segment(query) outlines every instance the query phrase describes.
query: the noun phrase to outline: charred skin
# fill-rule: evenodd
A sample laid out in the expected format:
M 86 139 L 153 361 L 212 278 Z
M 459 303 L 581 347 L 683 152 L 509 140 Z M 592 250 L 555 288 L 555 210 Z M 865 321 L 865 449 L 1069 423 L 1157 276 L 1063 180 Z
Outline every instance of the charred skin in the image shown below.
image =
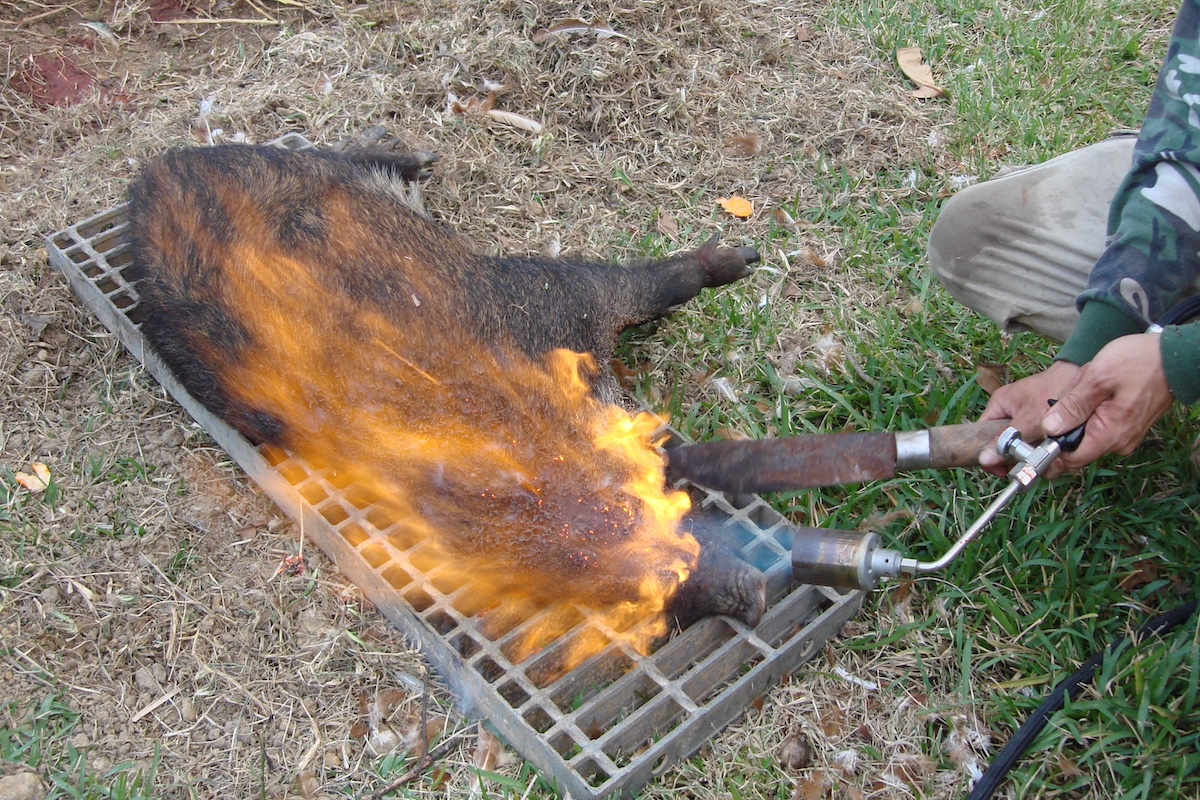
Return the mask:
M 403 427 L 435 407 L 485 427 L 512 426 L 501 462 L 526 457 L 545 419 L 563 418 L 563 412 L 532 402 L 527 420 L 490 420 L 505 398 L 487 374 L 475 375 L 452 360 L 456 353 L 398 351 L 393 336 L 381 334 L 380 319 L 393 331 L 440 331 L 448 349 L 471 346 L 499 361 L 540 360 L 559 348 L 594 355 L 597 364 L 607 364 L 620 331 L 662 316 L 707 289 L 746 277 L 759 255 L 750 247 L 720 247 L 715 237 L 694 251 L 626 267 L 577 259 L 490 256 L 475 251 L 461 236 L 406 206 L 407 183 L 425 177 L 436 157 L 427 152 L 395 153 L 366 149 L 331 152 L 289 152 L 270 147 L 223 146 L 172 151 L 147 167 L 129 188 L 134 275 L 141 299 L 142 332 L 190 393 L 249 439 L 289 448 L 320 463 L 351 464 L 380 460 L 372 435 L 335 435 L 322 451 L 304 449 L 322 424 L 320 390 L 306 388 L 306 370 L 338 372 L 338 393 L 362 405 L 389 405 L 375 416 Z M 561 497 L 564 487 L 590 485 L 596 475 L 570 462 L 549 461 L 537 474 L 509 475 L 482 495 L 478 488 L 496 475 L 449 474 L 433 468 L 413 474 L 397 459 L 376 465 L 417 498 L 422 507 L 398 508 L 396 514 L 420 513 L 445 524 L 451 552 L 495 551 L 497 581 L 509 580 L 546 600 L 557 599 L 565 583 L 584 596 L 620 601 L 631 566 L 612 556 L 626 533 L 611 522 L 612 501 L 605 496 Z M 731 614 L 752 624 L 762 612 L 762 575 L 716 546 L 704 548 L 675 600 L 675 615 L 687 623 L 709 613 Z M 265 331 L 273 300 L 245 287 L 252 278 L 270 296 L 288 303 L 292 287 L 312 289 L 329 302 L 290 309 L 288 318 L 307 333 L 306 364 L 294 364 Z M 242 385 L 274 381 L 303 400 L 292 407 L 250 401 Z M 403 381 L 433 381 L 439 375 L 436 401 L 413 401 Z M 247 264 L 271 263 L 274 280 L 246 276 Z M 334 352 L 311 346 L 325 337 L 346 340 L 353 346 Z M 563 518 L 556 541 L 530 523 Z M 640 510 L 630 507 L 617 515 L 635 522 Z M 385 481 L 372 487 L 383 497 L 392 489 Z M 360 432 L 350 416 L 337 424 Z M 554 505 L 574 509 L 554 518 Z

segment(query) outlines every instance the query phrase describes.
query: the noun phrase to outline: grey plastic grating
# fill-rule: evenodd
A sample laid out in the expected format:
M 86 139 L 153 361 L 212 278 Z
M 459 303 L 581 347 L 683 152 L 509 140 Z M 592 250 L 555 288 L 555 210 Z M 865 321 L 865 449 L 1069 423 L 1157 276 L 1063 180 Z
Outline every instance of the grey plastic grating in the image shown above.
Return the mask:
M 625 645 L 586 607 L 565 606 L 547 610 L 498 632 L 494 620 L 505 610 L 472 608 L 470 587 L 447 581 L 396 521 L 357 487 L 338 484 L 297 457 L 270 447 L 255 447 L 190 396 L 140 336 L 137 290 L 123 275 L 131 260 L 124 205 L 50 235 L 46 241 L 50 263 L 64 274 L 76 295 L 195 419 L 400 630 L 416 643 L 452 688 L 493 725 L 505 741 L 571 797 L 580 800 L 630 794 L 694 752 L 780 679 L 812 656 L 859 609 L 864 595 L 792 583 L 789 553 L 795 529 L 757 496 L 728 497 L 679 482 L 694 502 L 688 518 L 721 525 L 745 556 L 768 576 L 768 609 L 755 629 L 728 618 L 708 618 L 678 633 L 645 657 Z M 597 643 L 599 652 L 564 674 L 557 663 L 571 644 L 583 638 Z M 514 657 L 514 642 L 534 629 L 543 631 L 544 645 L 519 664 Z M 312 146 L 295 133 L 273 143 L 293 150 Z M 660 432 L 675 444 L 683 437 L 665 425 Z

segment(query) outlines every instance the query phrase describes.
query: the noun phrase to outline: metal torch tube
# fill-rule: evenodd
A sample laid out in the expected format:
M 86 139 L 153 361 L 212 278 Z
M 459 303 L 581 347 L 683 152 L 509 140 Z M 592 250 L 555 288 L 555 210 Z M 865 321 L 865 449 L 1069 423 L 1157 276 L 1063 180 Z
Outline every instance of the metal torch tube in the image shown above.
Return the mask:
M 945 553 L 936 560 L 927 562 L 909 558 L 901 559 L 900 570 L 903 574 L 920 575 L 940 571 L 952 562 L 971 542 L 1024 487 L 1018 481 L 1011 481 L 981 515 Z

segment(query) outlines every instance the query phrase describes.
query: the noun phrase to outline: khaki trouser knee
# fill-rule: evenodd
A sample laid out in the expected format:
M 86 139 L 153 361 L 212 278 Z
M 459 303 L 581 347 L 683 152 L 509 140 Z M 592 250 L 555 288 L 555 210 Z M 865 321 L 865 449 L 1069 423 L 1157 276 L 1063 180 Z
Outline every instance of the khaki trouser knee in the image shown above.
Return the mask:
M 1109 203 L 1130 168 L 1135 136 L 1119 136 L 1031 167 L 1019 169 L 960 191 L 945 203 L 931 232 L 928 252 L 931 269 L 954 298 L 991 319 L 1008 332 L 1033 330 L 1059 342 L 1066 339 L 1078 318 L 1074 298 L 1085 288 L 1091 268 L 1104 250 Z

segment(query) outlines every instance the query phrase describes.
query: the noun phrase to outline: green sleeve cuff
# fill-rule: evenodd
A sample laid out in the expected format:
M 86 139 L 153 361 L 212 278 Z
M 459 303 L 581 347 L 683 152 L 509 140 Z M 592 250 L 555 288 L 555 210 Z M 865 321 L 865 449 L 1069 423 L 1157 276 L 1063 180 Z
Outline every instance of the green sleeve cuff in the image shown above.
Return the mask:
M 1161 335 L 1160 344 L 1163 366 L 1168 385 L 1177 401 L 1186 405 L 1193 405 L 1200 397 L 1200 322 L 1183 325 L 1166 327 Z
M 1055 357 L 1055 361 L 1066 361 L 1079 365 L 1087 364 L 1108 342 L 1125 335 L 1144 332 L 1145 326 L 1140 325 L 1120 310 L 1103 302 L 1093 300 L 1085 303 L 1076 326 Z

